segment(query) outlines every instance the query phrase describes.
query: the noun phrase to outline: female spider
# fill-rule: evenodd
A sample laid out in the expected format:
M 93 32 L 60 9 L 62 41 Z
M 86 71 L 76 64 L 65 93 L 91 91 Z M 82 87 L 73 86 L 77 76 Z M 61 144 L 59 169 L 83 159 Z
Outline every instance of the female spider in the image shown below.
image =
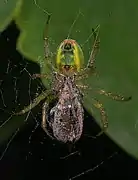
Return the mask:
M 80 139 L 83 129 L 84 112 L 83 107 L 83 96 L 81 92 L 81 88 L 86 88 L 86 86 L 81 86 L 76 83 L 81 79 L 86 78 L 89 72 L 94 72 L 95 68 L 94 66 L 95 58 L 99 49 L 99 43 L 100 45 L 99 36 L 99 25 L 95 30 L 93 29 L 94 42 L 92 48 L 88 63 L 86 67 L 82 69 L 82 65 L 84 60 L 83 52 L 80 46 L 75 40 L 71 39 L 65 39 L 59 46 L 57 50 L 56 57 L 56 67 L 52 66 L 49 60 L 51 57 L 48 44 L 48 37 L 46 32 L 44 37 L 45 59 L 49 63 L 52 68 L 53 75 L 54 77 L 52 81 L 51 89 L 47 90 L 38 96 L 30 105 L 14 115 L 20 115 L 26 113 L 37 105 L 38 105 L 41 100 L 45 99 L 42 109 L 42 126 L 43 130 L 47 133 L 47 135 L 60 141 L 65 143 L 69 142 L 73 143 Z M 94 98 L 93 99 L 95 103 L 93 105 L 100 110 L 101 118 L 103 125 L 103 130 L 102 132 L 106 130 L 108 126 L 108 122 L 106 113 L 104 108 L 102 104 Z M 99 90 L 101 91 L 96 91 L 100 94 L 102 94 L 112 98 L 113 99 L 119 101 L 127 101 L 131 99 L 131 97 L 126 98 L 120 95 L 114 94 L 110 92 L 106 92 L 103 90 Z M 33 77 L 36 78 L 49 78 L 48 74 L 34 74 Z M 46 29 L 48 29 L 49 22 L 51 17 L 52 16 L 48 15 L 48 19 L 46 25 Z M 49 105 L 52 101 L 56 101 L 55 105 L 50 109 Z

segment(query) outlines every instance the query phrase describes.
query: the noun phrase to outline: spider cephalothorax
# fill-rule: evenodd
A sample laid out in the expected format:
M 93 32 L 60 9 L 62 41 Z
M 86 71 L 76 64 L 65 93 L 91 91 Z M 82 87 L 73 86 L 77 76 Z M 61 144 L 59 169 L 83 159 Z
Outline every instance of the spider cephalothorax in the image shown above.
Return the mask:
M 84 61 L 83 51 L 82 50 L 78 43 L 74 40 L 70 39 L 65 39 L 60 45 L 57 50 L 56 63 L 56 65 L 60 72 L 67 75 L 71 74 L 72 76 L 73 72 L 79 72 L 83 65 Z

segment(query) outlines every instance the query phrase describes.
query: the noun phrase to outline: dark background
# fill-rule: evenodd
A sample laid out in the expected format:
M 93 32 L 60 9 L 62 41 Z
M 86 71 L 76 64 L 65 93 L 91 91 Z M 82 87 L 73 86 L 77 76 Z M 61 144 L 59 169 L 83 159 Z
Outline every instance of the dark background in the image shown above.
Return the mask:
M 113 176 L 118 177 L 138 177 L 137 173 L 138 163 L 137 161 L 123 151 L 104 134 L 96 139 L 92 137 L 98 133 L 100 129 L 91 116 L 85 111 L 84 133 L 81 139 L 76 144 L 72 150 L 75 154 L 70 154 L 66 145 L 51 140 L 46 135 L 40 126 L 41 118 L 41 109 L 42 103 L 34 109 L 28 119 L 20 129 L 12 141 L 4 156 L 0 162 L 0 179 L 8 180 L 14 179 L 23 180 L 37 178 L 55 179 L 57 177 L 60 179 L 69 179 L 81 173 L 84 173 L 75 179 L 82 179 L 113 178 Z M 4 99 L 4 103 L 0 100 L 0 121 L 1 123 L 6 120 L 14 108 L 21 109 L 25 106 L 23 105 L 29 104 L 29 98 L 33 98 L 36 94 L 41 92 L 44 88 L 41 82 L 32 80 L 30 90 L 29 88 L 30 78 L 29 74 L 39 73 L 39 67 L 30 61 L 25 60 L 16 50 L 16 42 L 19 35 L 19 31 L 13 21 L 10 26 L 5 31 L 0 34 L 0 89 Z M 8 140 L 0 146 L 0 153 L 2 154 L 8 142 Z

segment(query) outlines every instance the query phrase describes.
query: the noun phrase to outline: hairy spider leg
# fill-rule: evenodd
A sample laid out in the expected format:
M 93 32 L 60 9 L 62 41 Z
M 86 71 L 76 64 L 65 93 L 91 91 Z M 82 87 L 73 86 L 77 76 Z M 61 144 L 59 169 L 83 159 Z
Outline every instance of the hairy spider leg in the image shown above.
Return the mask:
M 48 111 L 48 103 L 46 102 L 44 102 L 42 109 L 42 119 L 41 126 L 42 128 L 51 139 L 54 139 L 50 134 L 47 129 L 46 121 L 47 123 L 48 120 L 47 119 L 48 115 L 47 117 Z
M 96 33 L 96 30 L 92 29 L 94 37 L 94 45 L 93 43 L 92 49 L 89 60 L 87 66 L 87 71 L 91 69 L 94 70 L 95 70 L 95 66 L 94 65 L 96 56 L 98 53 L 100 45 L 99 35 L 99 31 L 100 25 L 98 25 L 97 29 L 96 27 L 97 31 Z
M 113 99 L 113 100 L 120 101 L 128 101 L 132 99 L 132 97 L 131 96 L 127 97 L 125 97 L 119 94 L 117 94 L 110 92 L 106 92 L 106 91 L 102 89 L 96 92 L 102 95 L 104 95 Z
M 50 57 L 51 59 L 51 54 L 49 49 L 48 36 L 48 30 L 50 19 L 51 19 L 51 15 L 48 15 L 48 18 L 46 22 L 45 28 L 43 34 L 44 44 L 44 48 L 45 58 L 48 62 Z M 52 63 L 50 62 L 49 62 L 50 64 Z
M 101 104 L 98 100 L 94 99 L 96 103 L 93 104 L 96 108 L 100 110 L 102 125 L 103 123 L 103 130 L 95 136 L 99 136 L 104 132 L 105 132 L 108 127 L 108 120 L 106 112 L 102 104 L 102 102 Z M 123 97 L 122 95 L 114 94 L 110 92 L 107 92 L 103 90 L 100 90 L 96 92 L 99 92 L 97 93 L 104 95 L 113 99 L 114 100 L 119 101 L 123 101 L 125 102 L 131 100 L 131 97 Z
M 76 84 L 77 87 L 81 89 L 85 89 L 83 90 L 87 89 L 91 89 L 88 85 Z
M 93 101 L 94 99 L 95 103 L 93 103 L 94 107 L 97 107 L 95 108 L 99 109 L 101 116 L 101 121 L 103 125 L 102 131 L 97 134 L 96 136 L 99 136 L 105 132 L 106 132 L 106 131 L 108 127 L 108 119 L 104 106 L 103 108 L 103 104 L 99 101 L 97 99 L 93 98 Z
M 47 62 L 48 67 L 51 68 L 52 68 L 53 71 L 57 71 L 57 70 L 52 64 L 52 53 L 50 52 L 48 38 L 48 32 L 49 24 L 51 17 L 51 13 L 49 16 L 48 14 L 48 19 L 47 19 L 44 31 L 43 35 L 44 43 L 44 49 L 45 59 Z
M 24 107 L 24 109 L 19 112 L 13 114 L 16 115 L 21 115 L 26 113 L 31 110 L 41 102 L 39 101 L 42 101 L 43 100 L 51 94 L 51 90 L 47 90 L 43 92 L 39 95 L 39 96 L 34 99 L 33 102 L 28 105 L 29 106 Z
M 51 78 L 50 75 L 52 74 L 33 74 L 32 77 L 32 79 L 41 78 L 50 79 Z
M 94 43 L 93 43 L 91 52 L 87 65 L 84 69 L 83 68 L 79 74 L 78 72 L 79 79 L 87 78 L 90 72 L 94 73 L 92 74 L 97 74 L 95 71 L 95 67 L 94 65 L 96 57 L 96 56 L 98 53 L 100 45 L 99 35 L 99 31 L 100 25 L 99 25 L 95 28 L 97 29 L 92 29 L 92 30 L 94 37 Z
M 44 45 L 44 53 L 45 59 L 43 60 L 48 62 L 46 63 L 47 65 L 51 70 L 51 67 L 53 72 L 56 71 L 58 70 L 52 65 L 52 53 L 50 52 L 48 38 L 48 30 L 49 24 L 51 17 L 51 15 L 48 15 L 48 18 L 46 22 L 45 29 L 43 33 Z M 47 78 L 47 79 L 51 78 L 49 74 L 33 74 L 32 78 Z

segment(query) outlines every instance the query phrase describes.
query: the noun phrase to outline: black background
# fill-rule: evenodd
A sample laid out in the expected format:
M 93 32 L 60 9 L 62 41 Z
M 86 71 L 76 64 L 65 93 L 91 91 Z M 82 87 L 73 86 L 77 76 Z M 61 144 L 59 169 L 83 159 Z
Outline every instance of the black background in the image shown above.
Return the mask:
M 58 177 L 60 179 L 69 179 L 81 173 L 84 173 L 75 179 L 96 179 L 100 178 L 127 177 L 137 177 L 138 162 L 122 150 L 104 134 L 96 139 L 95 140 L 92 136 L 96 135 L 100 130 L 92 117 L 85 111 L 84 131 L 81 139 L 77 142 L 72 151 L 77 153 L 72 154 L 68 151 L 68 147 L 65 145 L 50 139 L 46 135 L 40 126 L 41 118 L 41 103 L 38 107 L 34 108 L 32 115 L 29 116 L 28 120 L 19 131 L 11 143 L 0 163 L 0 179 L 9 180 L 13 179 L 24 180 L 36 178 L 43 179 L 54 179 Z M 28 86 L 30 78 L 28 72 L 31 74 L 39 73 L 39 67 L 30 61 L 25 60 L 16 50 L 16 42 L 19 35 L 19 31 L 13 21 L 6 30 L 0 34 L 0 80 L 3 80 L 0 86 L 5 102 L 6 108 L 4 108 L 2 101 L 0 104 L 1 108 L 6 109 L 6 112 L 10 112 L 18 105 L 19 101 L 22 109 L 25 104 L 29 103 L 29 97 L 33 98 L 35 93 L 40 91 L 44 88 L 41 84 L 41 89 L 38 89 L 41 83 L 37 81 L 32 81 L 31 86 L 30 95 L 28 95 Z M 1 121 L 5 121 L 8 117 L 9 114 L 7 114 L 2 110 L 0 110 Z M 6 147 L 7 141 L 0 148 L 0 152 L 2 153 Z M 15 102 L 16 97 L 15 88 L 18 89 L 17 102 Z M 8 73 L 6 73 L 9 61 L 10 63 Z M 28 70 L 23 71 L 24 67 Z M 15 79 L 16 81 L 17 86 L 15 87 Z

